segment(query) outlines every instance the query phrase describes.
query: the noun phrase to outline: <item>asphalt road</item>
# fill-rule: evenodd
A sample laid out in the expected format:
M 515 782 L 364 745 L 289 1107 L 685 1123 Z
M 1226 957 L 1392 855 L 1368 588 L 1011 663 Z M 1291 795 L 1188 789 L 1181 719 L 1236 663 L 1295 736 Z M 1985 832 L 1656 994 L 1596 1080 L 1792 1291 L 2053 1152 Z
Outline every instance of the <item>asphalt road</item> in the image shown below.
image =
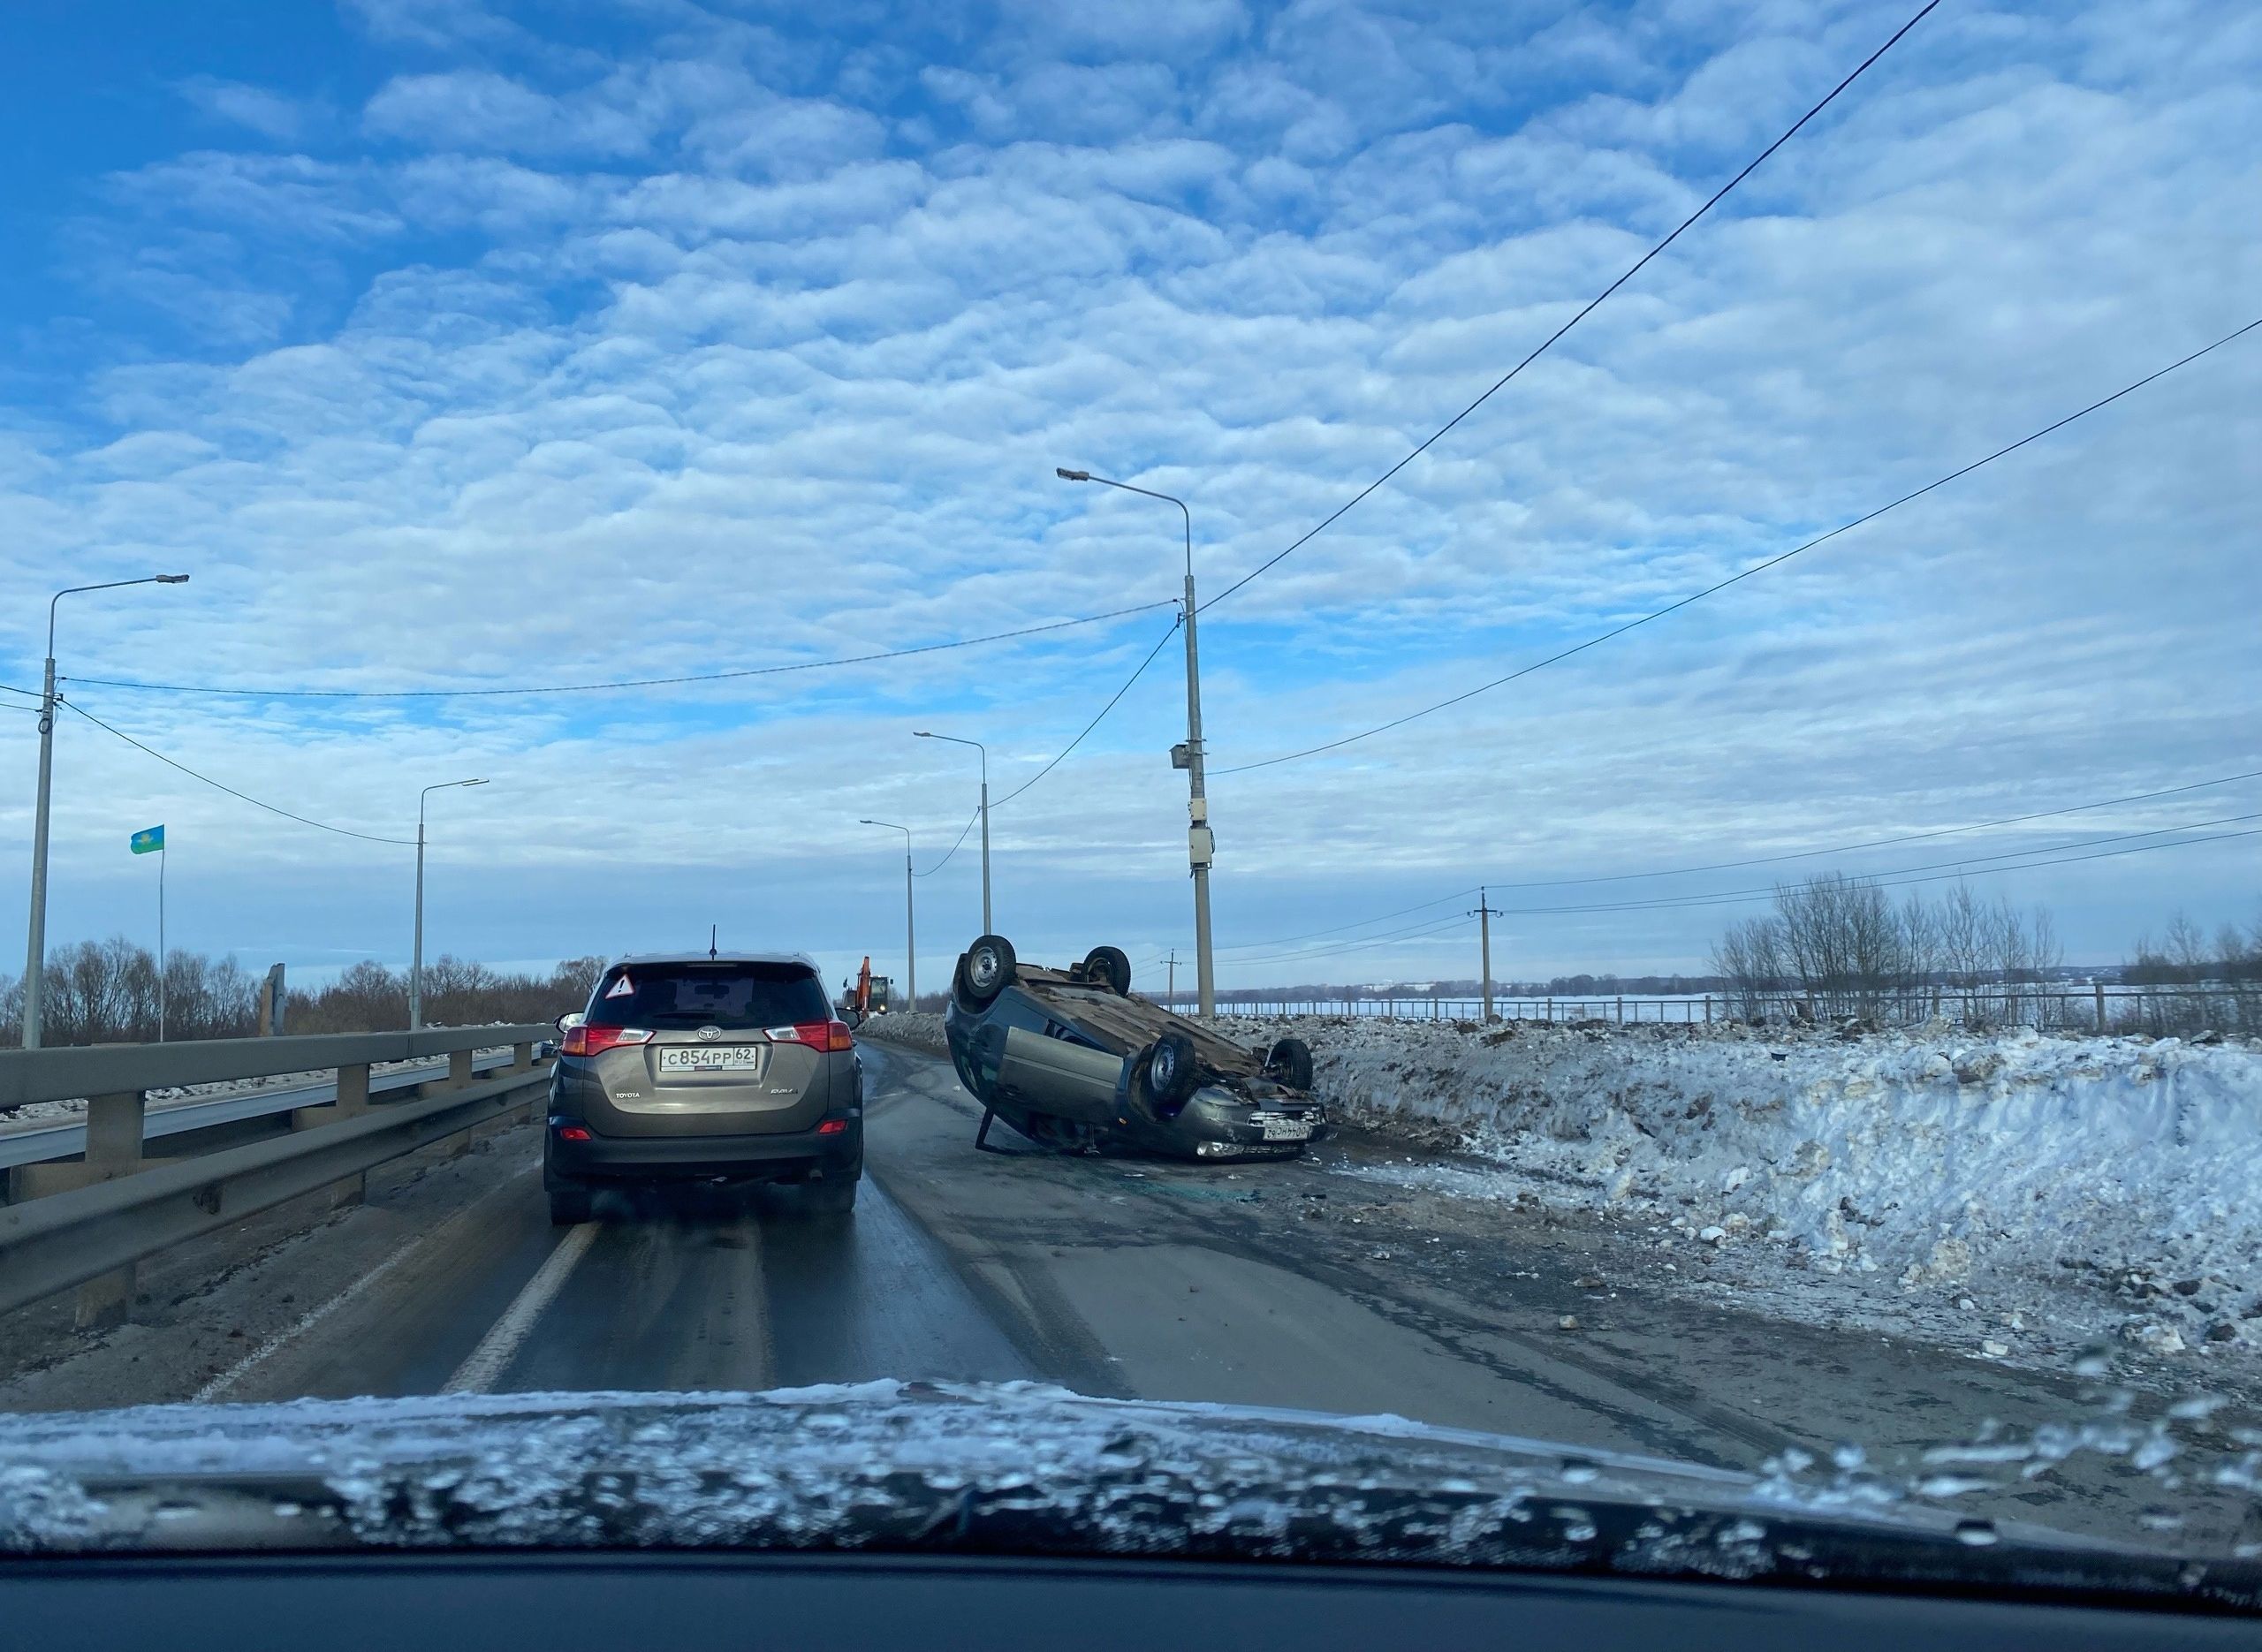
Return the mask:
M 884 1378 L 1047 1380 L 1093 1393 L 1401 1415 L 1428 1422 L 1751 1468 L 1792 1446 L 1819 1454 L 1854 1440 L 1879 1464 L 1915 1466 L 1923 1448 L 1996 1420 L 2015 1429 L 2078 1414 L 2080 1383 L 1726 1307 L 1660 1273 L 1655 1252 L 1543 1215 L 1419 1194 L 1359 1175 L 1362 1162 L 1402 1150 L 1333 1141 L 1301 1162 L 1236 1169 L 971 1150 L 976 1110 L 939 1058 L 867 1042 L 868 1180 L 853 1218 L 808 1210 L 795 1191 L 599 1207 L 599 1220 L 562 1231 L 549 1224 L 531 1126 L 373 1178 L 368 1205 L 307 1224 L 303 1213 L 151 1270 L 133 1324 L 90 1341 L 52 1330 L 11 1339 L 0 1322 L 0 1408 L 50 1409 L 196 1398 L 233 1401 L 459 1391 L 755 1389 Z M 2125 1535 L 2154 1488 L 2110 1464 L 2083 1464 L 1989 1497 L 1992 1511 Z

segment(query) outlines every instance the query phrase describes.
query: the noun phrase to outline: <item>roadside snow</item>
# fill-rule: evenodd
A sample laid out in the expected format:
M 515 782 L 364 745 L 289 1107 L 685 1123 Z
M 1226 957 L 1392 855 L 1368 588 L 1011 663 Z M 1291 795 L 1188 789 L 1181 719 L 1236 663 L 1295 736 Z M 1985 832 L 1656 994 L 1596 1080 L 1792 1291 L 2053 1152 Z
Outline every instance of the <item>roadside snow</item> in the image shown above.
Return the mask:
M 2042 1037 L 2027 1029 L 1981 1035 L 1943 1026 L 1844 1041 L 1829 1034 L 1772 1035 L 1738 1027 L 1502 1027 L 1325 1018 L 1244 1019 L 1220 1027 L 1250 1043 L 1294 1032 L 1314 1048 L 1317 1092 L 1346 1119 L 1492 1160 L 1506 1172 L 1489 1194 L 1666 1221 L 1659 1249 L 1774 1247 L 1786 1264 L 1823 1273 L 1876 1274 L 1910 1291 L 1955 1292 L 1970 1284 L 2099 1284 L 2132 1308 L 2121 1334 L 2156 1353 L 2262 1335 L 2262 1054 L 2252 1045 Z M 1402 1178 L 1472 1195 L 1484 1171 L 1408 1164 Z
M 947 1043 L 943 1027 L 943 1017 L 938 1013 L 907 1012 L 892 1012 L 867 1019 L 855 1031 L 858 1037 L 902 1044 L 930 1053 L 947 1054 Z

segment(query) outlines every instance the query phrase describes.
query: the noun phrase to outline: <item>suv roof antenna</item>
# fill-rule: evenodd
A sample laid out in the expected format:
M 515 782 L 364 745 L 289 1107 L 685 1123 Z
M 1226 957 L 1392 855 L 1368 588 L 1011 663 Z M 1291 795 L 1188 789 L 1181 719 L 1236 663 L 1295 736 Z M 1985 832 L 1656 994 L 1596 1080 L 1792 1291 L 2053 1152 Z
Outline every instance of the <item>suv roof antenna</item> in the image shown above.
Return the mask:
M 718 933 L 718 924 L 710 924 L 710 957 L 711 960 L 717 957 L 717 937 Z

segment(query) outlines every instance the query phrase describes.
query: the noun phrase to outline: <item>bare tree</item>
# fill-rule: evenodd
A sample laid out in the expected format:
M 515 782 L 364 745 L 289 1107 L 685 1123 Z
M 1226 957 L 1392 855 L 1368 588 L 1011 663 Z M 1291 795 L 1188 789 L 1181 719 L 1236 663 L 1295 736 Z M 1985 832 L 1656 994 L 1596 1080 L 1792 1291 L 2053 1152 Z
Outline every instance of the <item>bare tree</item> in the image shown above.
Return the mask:
M 1734 1015 L 1755 1024 L 1765 1019 L 1768 993 L 1780 989 L 1784 984 L 1781 923 L 1772 917 L 1756 917 L 1734 923 L 1714 946 L 1712 959 L 1712 972 L 1721 977 L 1731 999 Z

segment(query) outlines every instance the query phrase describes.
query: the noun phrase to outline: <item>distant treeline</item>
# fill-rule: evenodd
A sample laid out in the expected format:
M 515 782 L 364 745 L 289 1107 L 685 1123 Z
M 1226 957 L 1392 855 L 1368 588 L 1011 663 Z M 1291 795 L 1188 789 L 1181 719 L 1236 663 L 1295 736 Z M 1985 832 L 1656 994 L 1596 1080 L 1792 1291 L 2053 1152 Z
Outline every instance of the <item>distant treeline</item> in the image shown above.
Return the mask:
M 120 936 L 103 942 L 86 941 L 50 952 L 42 981 L 42 1042 L 51 1047 L 155 1041 L 158 1034 L 158 967 L 152 951 Z M 425 967 L 422 1017 L 427 1027 L 540 1022 L 584 1006 L 607 960 L 595 956 L 566 960 L 546 974 L 506 973 L 445 954 Z M 170 1040 L 254 1036 L 262 975 L 246 971 L 232 959 L 174 950 L 164 964 L 165 1033 Z M 365 960 L 320 989 L 286 988 L 284 1031 L 291 1034 L 402 1030 L 408 1025 L 408 974 Z M 23 981 L 0 974 L 0 1048 L 20 1044 Z

